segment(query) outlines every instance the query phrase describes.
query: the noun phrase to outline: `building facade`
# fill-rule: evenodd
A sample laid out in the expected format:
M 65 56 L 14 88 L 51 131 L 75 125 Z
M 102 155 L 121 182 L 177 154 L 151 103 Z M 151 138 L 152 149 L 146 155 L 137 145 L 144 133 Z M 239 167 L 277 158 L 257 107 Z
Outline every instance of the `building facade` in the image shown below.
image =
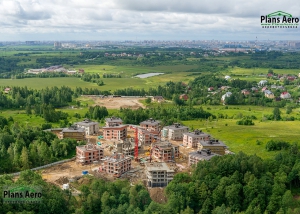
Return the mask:
M 227 147 L 224 143 L 218 140 L 214 139 L 209 139 L 211 140 L 200 140 L 200 142 L 198 144 L 198 150 L 208 149 L 213 153 L 220 154 L 218 155 L 223 155 L 225 154 L 225 150 Z
M 197 148 L 198 144 L 200 140 L 208 140 L 212 137 L 210 135 L 205 133 L 200 130 L 195 130 L 194 132 L 190 132 L 186 133 L 183 134 L 183 145 L 190 148 Z
M 109 140 L 122 140 L 126 139 L 127 135 L 127 125 L 123 125 L 122 123 L 123 123 L 122 119 L 114 117 L 110 117 L 112 118 L 107 118 L 105 119 L 106 123 L 106 126 L 102 127 L 103 129 L 103 135 L 104 139 Z
M 86 139 L 85 136 L 85 129 L 81 128 L 79 128 L 76 126 L 72 126 L 68 128 L 63 128 L 61 132 L 59 133 L 59 137 L 60 139 L 69 138 L 74 139 L 78 141 L 84 141 Z
M 104 171 L 109 174 L 113 175 L 115 177 L 119 177 L 124 173 L 130 170 L 131 170 L 131 159 L 130 157 L 126 157 L 124 154 L 118 153 L 117 153 L 108 158 L 105 159 L 103 164 L 102 168 L 98 169 L 101 171 Z
M 161 134 L 162 136 L 163 137 L 168 139 L 169 140 L 175 140 L 175 141 L 179 140 L 183 140 L 183 134 L 189 132 L 189 128 L 178 123 L 172 124 L 174 125 L 164 127 Z
M 200 161 L 206 160 L 210 160 L 211 158 L 215 156 L 219 156 L 218 154 L 214 153 L 213 153 L 209 150 L 205 149 L 201 149 L 203 150 L 200 150 L 189 153 L 189 157 L 188 166 L 195 165 Z
M 92 120 L 86 119 L 81 122 L 79 122 L 75 123 L 76 126 L 82 128 L 84 128 L 86 133 L 86 135 L 97 135 L 99 132 L 99 123 L 91 121 Z
M 151 118 L 147 120 L 140 123 L 140 126 L 138 130 L 138 136 L 139 144 L 143 145 L 148 144 L 148 145 L 152 143 L 158 139 L 160 134 L 160 121 L 155 120 Z
M 145 172 L 147 179 L 147 186 L 152 188 L 153 187 L 164 187 L 168 185 L 173 179 L 174 175 L 174 170 L 170 169 L 166 163 L 162 162 L 161 163 L 155 162 L 157 163 L 146 163 L 145 166 Z
M 166 162 L 175 160 L 175 158 L 179 158 L 179 146 L 173 144 L 167 141 L 165 142 L 159 142 L 152 145 L 152 155 L 153 157 L 158 159 L 161 161 L 166 161 Z
M 76 146 L 76 162 L 83 164 L 90 164 L 94 162 L 94 161 L 98 161 L 104 158 L 104 149 L 101 147 L 96 145 L 88 144 L 89 145 Z

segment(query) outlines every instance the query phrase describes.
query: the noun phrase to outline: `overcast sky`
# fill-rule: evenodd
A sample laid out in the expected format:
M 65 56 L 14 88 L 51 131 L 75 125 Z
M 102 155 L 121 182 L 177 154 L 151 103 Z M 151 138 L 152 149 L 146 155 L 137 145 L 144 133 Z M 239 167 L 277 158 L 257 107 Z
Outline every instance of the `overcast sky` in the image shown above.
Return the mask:
M 267 39 L 274 40 L 280 39 L 293 40 L 300 40 L 300 27 L 296 29 L 262 29 L 260 25 L 260 16 L 280 10 L 291 14 L 295 17 L 300 17 L 300 0 L 294 0 L 201 0 L 0 0 L 0 23 L 1 29 L 0 40 L 24 40 L 120 40 L 194 40 L 208 40 L 212 39 L 221 40 L 255 40 L 256 36 L 263 41 Z

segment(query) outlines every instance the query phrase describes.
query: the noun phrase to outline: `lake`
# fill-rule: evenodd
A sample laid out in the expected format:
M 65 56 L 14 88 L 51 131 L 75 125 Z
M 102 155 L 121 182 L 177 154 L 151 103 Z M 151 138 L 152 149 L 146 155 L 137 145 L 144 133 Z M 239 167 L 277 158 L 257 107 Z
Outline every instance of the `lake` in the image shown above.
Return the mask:
M 146 74 L 142 74 L 134 76 L 135 77 L 143 78 L 147 78 L 150 77 L 165 74 L 163 73 L 148 73 Z

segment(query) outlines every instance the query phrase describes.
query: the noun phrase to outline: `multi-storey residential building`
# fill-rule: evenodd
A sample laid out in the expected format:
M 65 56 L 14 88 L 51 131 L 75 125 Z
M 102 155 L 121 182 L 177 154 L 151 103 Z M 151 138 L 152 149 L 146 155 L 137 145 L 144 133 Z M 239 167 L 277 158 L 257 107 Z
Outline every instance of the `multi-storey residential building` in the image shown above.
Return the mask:
M 138 130 L 138 135 L 139 143 L 142 144 L 151 144 L 155 139 L 159 138 L 160 126 L 160 121 L 155 120 L 151 118 L 147 120 L 140 123 L 140 126 Z
M 152 148 L 152 153 L 153 157 L 154 157 L 160 160 L 161 161 L 173 161 L 174 159 L 179 157 L 179 146 L 177 146 L 167 141 L 165 142 L 160 142 L 153 144 L 151 150 Z
M 106 118 L 106 126 L 102 127 L 103 129 L 103 135 L 104 139 L 111 140 L 124 140 L 127 136 L 127 125 L 123 125 L 122 122 L 123 121 L 119 118 L 113 117 L 109 118 Z
M 200 140 L 208 140 L 210 139 L 210 135 L 205 133 L 200 130 L 195 130 L 194 132 L 190 132 L 186 133 L 183 134 L 183 145 L 192 148 L 197 148 L 198 144 Z
M 164 187 L 168 185 L 173 179 L 174 175 L 174 170 L 170 169 L 166 163 L 162 162 L 160 163 L 157 162 L 153 163 L 146 163 L 145 166 L 145 173 L 147 177 L 147 186 L 150 187 Z
M 94 135 L 98 134 L 99 130 L 99 123 L 95 122 L 92 121 L 88 119 L 85 119 L 81 122 L 79 122 L 75 123 L 76 126 L 82 128 L 84 128 L 86 133 L 86 135 Z
M 85 129 L 81 128 L 79 128 L 76 126 L 72 126 L 68 128 L 63 128 L 61 132 L 59 133 L 59 137 L 60 139 L 69 138 L 74 139 L 78 141 L 82 141 L 85 140 Z
M 178 123 L 174 123 L 173 125 L 164 127 L 161 134 L 162 136 L 163 137 L 168 139 L 169 140 L 183 140 L 183 134 L 188 132 L 189 130 L 189 128 Z
M 213 153 L 220 154 L 218 155 L 223 155 L 225 154 L 225 150 L 227 147 L 223 142 L 215 139 L 211 139 L 209 140 L 200 140 L 200 142 L 198 144 L 198 150 L 208 149 Z
M 109 117 L 111 118 L 106 118 L 105 121 L 105 126 L 109 127 L 110 126 L 122 125 L 123 123 L 122 119 L 117 117 Z
M 104 155 L 104 150 L 102 147 L 95 145 L 91 144 L 87 144 L 89 145 L 76 146 L 76 162 L 83 164 L 89 164 L 95 161 L 99 161 L 99 160 L 103 159 Z
M 218 154 L 214 153 L 213 154 L 210 150 L 206 149 L 201 149 L 203 150 L 200 150 L 189 153 L 189 158 L 188 165 L 190 166 L 194 164 L 196 164 L 196 166 L 199 161 L 207 160 L 211 160 L 210 159 L 215 156 L 219 156 Z
M 124 154 L 118 153 L 117 153 L 108 158 L 105 159 L 102 167 L 100 167 L 99 171 L 104 171 L 109 174 L 113 175 L 115 177 L 119 177 L 124 173 L 130 170 L 131 170 L 131 159 L 130 157 L 126 157 Z

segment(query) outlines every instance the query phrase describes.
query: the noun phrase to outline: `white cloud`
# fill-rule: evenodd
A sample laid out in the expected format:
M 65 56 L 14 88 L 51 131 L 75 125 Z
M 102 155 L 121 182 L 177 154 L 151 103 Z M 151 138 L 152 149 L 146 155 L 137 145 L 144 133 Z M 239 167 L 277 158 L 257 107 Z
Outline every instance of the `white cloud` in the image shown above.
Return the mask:
M 295 32 L 299 33 L 299 29 L 288 30 L 282 30 L 278 29 L 266 31 L 260 28 L 260 15 L 264 15 L 279 10 L 289 12 L 295 16 L 299 16 L 300 2 L 291 0 L 281 1 L 267 0 L 263 1 L 255 0 L 251 1 L 237 0 L 187 0 L 183 1 L 175 0 L 86 0 L 0 0 L 0 21 L 1 31 L 0 40 L 17 37 L 21 40 L 27 39 L 29 35 L 34 35 L 34 38 L 42 40 L 53 39 L 50 35 L 55 34 L 55 39 L 63 38 L 76 39 L 84 38 L 107 39 L 114 38 L 125 39 L 134 37 L 141 37 L 149 39 L 153 38 L 178 39 L 220 39 L 224 36 L 233 39 L 238 38 L 254 38 L 252 34 L 265 34 L 282 35 L 275 32 L 286 32 L 285 37 L 295 37 Z

